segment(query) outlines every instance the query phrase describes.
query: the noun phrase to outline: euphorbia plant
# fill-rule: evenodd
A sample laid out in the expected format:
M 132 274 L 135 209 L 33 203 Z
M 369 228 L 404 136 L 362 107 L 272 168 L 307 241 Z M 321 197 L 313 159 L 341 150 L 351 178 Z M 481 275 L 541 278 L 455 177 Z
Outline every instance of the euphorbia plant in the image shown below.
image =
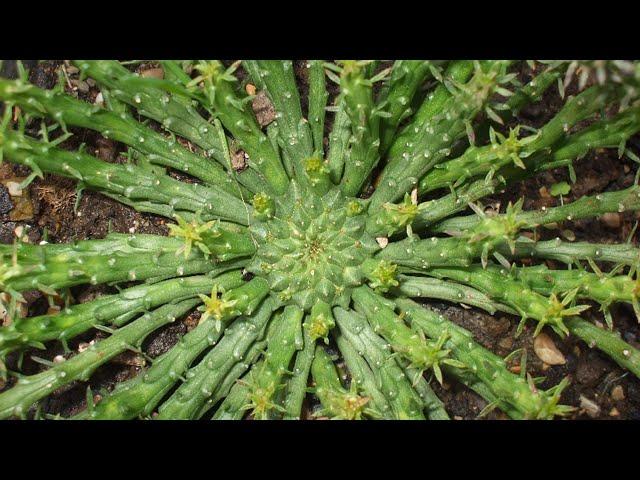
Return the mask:
M 568 83 L 576 70 L 589 72 L 590 63 L 533 62 L 533 77 L 524 85 L 516 79 L 519 62 L 507 61 L 367 61 L 307 62 L 309 90 L 303 103 L 291 61 L 160 61 L 163 79 L 139 76 L 118 62 L 78 60 L 74 66 L 98 84 L 105 104 L 90 104 L 65 93 L 62 86 L 43 91 L 25 79 L 0 80 L 0 98 L 4 106 L 0 135 L 2 159 L 31 168 L 32 173 L 21 187 L 46 173 L 67 177 L 138 210 L 170 218 L 169 236 L 111 233 L 104 239 L 62 244 L 29 244 L 23 237 L 0 247 L 0 285 L 7 324 L 0 328 L 0 354 L 7 385 L 0 395 L 0 418 L 35 416 L 39 402 L 61 386 L 88 380 L 97 368 L 127 349 L 138 351 L 147 335 L 197 309 L 200 323 L 136 376 L 101 394 L 98 402 L 88 388 L 86 409 L 73 418 L 90 419 L 166 418 L 263 419 L 299 419 L 305 398 L 313 394 L 321 404 L 315 415 L 341 419 L 445 419 L 449 417 L 430 385 L 450 377 L 462 382 L 512 418 L 547 419 L 568 414 L 572 408 L 558 402 L 568 379 L 545 391 L 525 371 L 513 374 L 503 359 L 479 345 L 470 333 L 410 297 L 433 298 L 519 316 L 520 327 L 551 328 L 560 336 L 576 335 L 640 377 L 640 352 L 616 335 L 607 308 L 614 302 L 628 302 L 638 311 L 638 250 L 634 245 L 533 240 L 522 233 L 550 223 L 639 209 L 639 187 L 587 197 L 540 211 L 524 211 L 521 199 L 514 199 L 501 213 L 487 214 L 478 202 L 508 185 L 552 168 L 567 167 L 575 179 L 574 163 L 595 148 L 613 148 L 637 161 L 625 142 L 640 129 L 640 107 L 636 105 L 640 69 L 634 62 L 597 63 L 597 80 L 585 83 L 543 127 L 503 125 L 554 85 Z M 34 289 L 52 297 L 74 285 L 129 283 L 117 292 L 46 315 L 20 317 L 21 293 Z M 84 151 L 64 148 L 72 127 L 91 129 L 126 146 L 128 163 L 107 163 Z M 35 375 L 20 374 L 20 358 L 48 348 L 52 342 L 62 342 L 69 354 Z M 256 91 L 264 91 L 275 110 L 275 120 L 265 127 L 258 122 L 251 105 Z M 582 300 L 599 302 L 609 325 L 605 330 L 580 317 L 588 307 Z M 80 352 L 72 352 L 74 338 L 94 328 L 109 334 Z M 564 261 L 566 268 L 521 265 L 523 258 Z M 248 168 L 236 168 L 231 159 L 235 149 L 244 152 Z M 329 107 L 327 80 L 337 83 L 339 93 Z M 242 66 L 252 88 L 241 88 L 235 72 Z M 168 174 L 174 169 L 195 179 L 185 183 Z M 327 110 L 334 114 L 331 129 L 325 119 Z

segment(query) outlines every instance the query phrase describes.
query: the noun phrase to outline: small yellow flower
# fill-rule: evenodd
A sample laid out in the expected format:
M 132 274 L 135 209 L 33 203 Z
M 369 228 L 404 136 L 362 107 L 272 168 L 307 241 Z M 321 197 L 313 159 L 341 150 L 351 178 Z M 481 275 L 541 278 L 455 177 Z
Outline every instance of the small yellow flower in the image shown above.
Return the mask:
M 569 332 L 563 321 L 564 318 L 578 315 L 591 307 L 588 305 L 578 305 L 567 308 L 576 296 L 578 289 L 574 289 L 566 294 L 561 302 L 555 293 L 550 294 L 549 305 L 546 312 L 539 321 L 534 332 L 534 336 L 537 336 L 545 324 L 548 324 L 560 335 L 564 334 L 568 336 Z
M 237 304 L 237 300 L 227 300 L 222 297 L 218 299 L 218 285 L 214 285 L 210 297 L 200 294 L 199 296 L 205 305 L 199 307 L 199 311 L 203 312 L 200 320 L 200 324 L 212 316 L 216 321 L 216 328 L 219 332 L 221 328 L 221 321 L 227 317 L 233 310 L 233 307 Z
M 399 285 L 397 278 L 397 265 L 382 259 L 368 276 L 370 283 L 370 287 L 379 292 L 386 292 L 391 288 Z
M 401 228 L 411 224 L 418 213 L 418 206 L 416 202 L 414 202 L 409 194 L 406 192 L 403 200 L 400 204 L 386 203 L 382 206 L 386 210 L 390 223 L 395 227 L 399 227 Z
M 184 254 L 185 258 L 188 258 L 194 245 L 204 253 L 207 257 L 212 253 L 203 241 L 202 234 L 209 231 L 213 231 L 216 221 L 212 221 L 204 223 L 198 222 L 197 218 L 189 222 L 185 221 L 182 217 L 176 215 L 175 217 L 178 224 L 169 224 L 169 236 L 182 237 L 185 241 L 184 245 L 176 251 L 176 255 Z

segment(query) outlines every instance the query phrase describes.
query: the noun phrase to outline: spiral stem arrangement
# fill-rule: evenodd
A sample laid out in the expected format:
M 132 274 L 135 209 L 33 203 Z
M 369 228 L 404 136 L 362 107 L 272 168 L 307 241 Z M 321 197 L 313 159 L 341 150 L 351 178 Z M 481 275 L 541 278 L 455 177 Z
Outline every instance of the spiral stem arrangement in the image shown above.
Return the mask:
M 98 368 L 129 349 L 143 355 L 143 340 L 162 327 L 198 310 L 199 322 L 164 354 L 148 361 L 139 374 L 96 396 L 88 387 L 86 406 L 74 419 L 298 419 L 310 397 L 320 404 L 311 415 L 339 419 L 449 419 L 431 384 L 448 378 L 464 384 L 486 400 L 485 413 L 495 408 L 514 419 L 548 419 L 569 414 L 575 408 L 560 401 L 567 379 L 544 391 L 525 369 L 515 374 L 505 360 L 480 345 L 469 332 L 413 298 L 441 300 L 519 317 L 518 334 L 531 326 L 535 335 L 548 328 L 561 337 L 572 335 L 598 349 L 634 375 L 640 376 L 640 352 L 620 338 L 608 308 L 615 303 L 628 303 L 640 315 L 639 249 L 633 245 L 536 240 L 525 234 L 543 225 L 640 209 L 640 187 L 604 192 L 538 211 L 524 211 L 522 199 L 514 199 L 502 212 L 486 213 L 481 200 L 549 168 L 565 167 L 575 182 L 574 164 L 594 149 L 611 148 L 635 161 L 640 161 L 626 141 L 640 130 L 640 65 L 632 62 L 532 62 L 532 78 L 524 84 L 518 80 L 519 61 L 396 61 L 387 65 L 376 61 L 307 61 L 308 95 L 302 98 L 291 61 L 160 61 L 163 78 L 145 78 L 116 61 L 73 61 L 82 76 L 94 79 L 105 101 L 93 105 L 64 92 L 63 83 L 49 91 L 28 83 L 26 72 L 16 80 L 0 79 L 0 152 L 3 159 L 32 170 L 21 188 L 47 173 L 76 180 L 79 189 L 95 190 L 134 209 L 170 219 L 169 236 L 111 233 L 104 238 L 64 244 L 30 244 L 25 236 L 0 247 L 0 285 L 4 326 L 0 327 L 0 373 L 7 383 L 0 395 L 0 418 L 40 418 L 42 401 L 61 387 L 87 381 Z M 39 316 L 21 316 L 22 293 L 35 290 L 53 299 L 76 285 L 115 284 L 119 291 Z M 565 86 L 579 72 L 579 90 L 542 126 L 503 127 L 555 85 Z M 83 149 L 69 150 L 64 142 L 79 128 L 92 130 L 125 146 L 127 163 L 103 162 Z M 259 122 L 252 107 L 257 91 L 265 94 L 276 113 L 268 126 Z M 599 304 L 607 325 L 604 329 L 581 316 L 590 306 L 586 301 Z M 94 328 L 107 334 L 79 352 L 73 341 Z M 25 354 L 46 365 L 38 374 L 24 374 L 20 368 Z M 57 341 L 68 353 L 54 361 L 43 359 Z M 241 150 L 247 163 L 238 169 L 231 156 Z M 330 106 L 328 82 L 335 82 L 338 94 Z M 242 86 L 236 74 L 241 67 L 249 76 Z M 566 268 L 551 268 L 541 261 L 554 260 Z M 193 181 L 180 181 L 171 172 L 179 172 Z

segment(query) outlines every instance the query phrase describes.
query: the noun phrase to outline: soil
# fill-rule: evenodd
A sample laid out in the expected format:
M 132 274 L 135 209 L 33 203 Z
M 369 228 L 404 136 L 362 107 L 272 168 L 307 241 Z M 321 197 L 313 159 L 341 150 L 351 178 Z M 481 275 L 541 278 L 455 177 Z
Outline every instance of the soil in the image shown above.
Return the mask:
M 506 314 L 490 315 L 478 310 L 441 302 L 424 302 L 443 313 L 454 322 L 471 331 L 483 346 L 503 357 L 519 348 L 526 349 L 527 369 L 534 377 L 545 377 L 540 386 L 546 389 L 568 376 L 571 382 L 563 394 L 561 402 L 579 407 L 570 417 L 578 419 L 640 419 L 640 380 L 622 369 L 604 355 L 572 337 L 563 340 L 550 330 L 545 330 L 566 360 L 566 364 L 554 366 L 544 364 L 534 353 L 531 324 L 517 339 L 514 334 L 519 319 Z M 5 162 L 0 167 L 0 226 L 0 242 L 13 243 L 16 230 L 22 228 L 33 243 L 45 239 L 53 243 L 104 237 L 110 231 L 167 234 L 166 219 L 149 214 L 140 213 L 100 194 L 88 191 L 78 194 L 72 181 L 53 176 L 37 179 L 23 192 L 25 207 L 16 215 L 17 203 L 3 183 L 29 175 L 28 169 Z M 171 348 L 179 338 L 197 323 L 196 311 L 182 320 L 160 329 L 147 338 L 143 346 L 144 355 L 128 351 L 97 370 L 88 385 L 96 397 L 116 384 L 135 375 L 144 367 L 145 357 L 154 358 Z M 571 201 L 584 195 L 632 186 L 637 166 L 625 158 L 619 159 L 614 149 L 592 152 L 576 165 L 577 180 L 564 200 Z M 597 219 L 568 222 L 536 232 L 539 238 L 563 237 L 569 239 L 609 243 L 626 241 L 640 214 L 626 212 Z M 484 204 L 497 208 L 524 196 L 524 210 L 558 205 L 559 200 L 548 193 L 550 185 L 563 181 L 570 182 L 566 168 L 544 173 L 509 187 L 506 191 L 484 200 Z M 29 80 L 44 88 L 53 88 L 59 71 L 65 69 L 68 92 L 88 101 L 95 101 L 98 90 L 93 82 L 80 80 L 72 66 L 60 61 L 46 61 L 32 67 Z M 475 419 L 487 404 L 483 399 L 463 385 L 446 378 L 444 385 L 432 384 L 453 419 Z M 74 383 L 52 394 L 42 404 L 42 412 L 67 416 L 85 408 L 87 384 Z M 76 135 L 62 145 L 74 148 L 83 142 L 89 152 L 108 162 L 123 162 L 122 146 L 88 130 L 73 130 Z M 535 126 L 543 125 L 563 105 L 556 88 L 551 88 L 540 101 L 526 108 L 511 122 L 512 126 L 520 122 Z M 640 327 L 631 307 L 621 304 L 611 308 L 615 329 L 633 346 L 640 349 Z M 72 288 L 70 294 L 77 301 L 84 301 L 115 290 L 108 286 L 81 286 Z M 28 315 L 44 314 L 48 307 L 46 300 L 38 292 L 26 294 Z M 304 112 L 306 108 L 307 74 L 304 61 L 295 62 L 295 73 L 300 84 Z M 90 331 L 71 342 L 69 346 L 73 351 L 106 335 L 98 331 Z M 25 373 L 35 373 L 45 368 L 26 354 L 22 368 Z M 40 351 L 36 354 L 50 360 L 65 353 L 60 345 L 54 344 L 45 352 Z M 584 316 L 592 321 L 603 323 L 602 315 L 595 304 Z M 7 77 L 16 75 L 15 63 L 5 61 L 2 74 Z M 492 419 L 507 418 L 495 409 L 483 418 Z M 330 103 L 335 97 L 338 89 L 329 81 Z M 636 137 L 629 141 L 637 153 L 640 148 L 640 138 Z M 514 372 L 519 371 L 520 355 L 510 363 Z M 526 65 L 519 76 L 524 80 L 531 74 Z M 154 69 L 154 64 L 141 64 L 138 69 Z M 333 113 L 327 115 L 326 128 L 330 129 Z M 188 176 L 171 173 L 179 179 L 189 181 Z M 9 380 L 3 388 L 10 388 L 13 381 Z M 247 78 L 240 67 L 240 79 Z

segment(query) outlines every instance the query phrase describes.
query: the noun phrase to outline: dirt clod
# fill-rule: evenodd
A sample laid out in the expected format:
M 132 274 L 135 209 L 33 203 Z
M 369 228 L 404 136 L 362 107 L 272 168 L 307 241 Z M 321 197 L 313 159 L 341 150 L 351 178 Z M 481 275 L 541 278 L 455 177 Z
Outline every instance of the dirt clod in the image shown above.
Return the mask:
M 276 112 L 274 107 L 267 95 L 265 91 L 260 91 L 252 101 L 252 107 L 258 122 L 261 127 L 265 127 L 275 120 L 276 116 Z
M 28 190 L 24 190 L 19 186 L 25 179 L 27 177 L 15 177 L 3 180 L 1 182 L 10 198 L 9 202 L 13 205 L 9 212 L 9 220 L 14 221 L 22 221 L 31 220 L 34 215 L 34 210 Z
M 242 150 L 238 150 L 231 153 L 231 158 L 232 168 L 237 172 L 241 172 L 248 168 L 248 157 L 246 153 Z
M 604 374 L 606 370 L 606 364 L 598 355 L 591 351 L 588 355 L 583 355 L 580 360 L 576 372 L 576 378 L 579 383 L 589 386 L 594 386 Z
M 143 344 L 143 349 L 151 358 L 155 358 L 169 350 L 174 345 L 178 342 L 179 338 L 187 332 L 187 326 L 182 322 L 175 322 L 155 331 L 146 338 Z
M 12 210 L 14 206 L 11 201 L 10 196 L 8 190 L 4 185 L 0 184 L 0 215 L 3 215 Z
M 44 61 L 38 63 L 31 68 L 29 72 L 29 81 L 40 88 L 46 89 L 50 89 L 55 86 L 57 79 L 57 70 L 62 62 L 58 61 Z

